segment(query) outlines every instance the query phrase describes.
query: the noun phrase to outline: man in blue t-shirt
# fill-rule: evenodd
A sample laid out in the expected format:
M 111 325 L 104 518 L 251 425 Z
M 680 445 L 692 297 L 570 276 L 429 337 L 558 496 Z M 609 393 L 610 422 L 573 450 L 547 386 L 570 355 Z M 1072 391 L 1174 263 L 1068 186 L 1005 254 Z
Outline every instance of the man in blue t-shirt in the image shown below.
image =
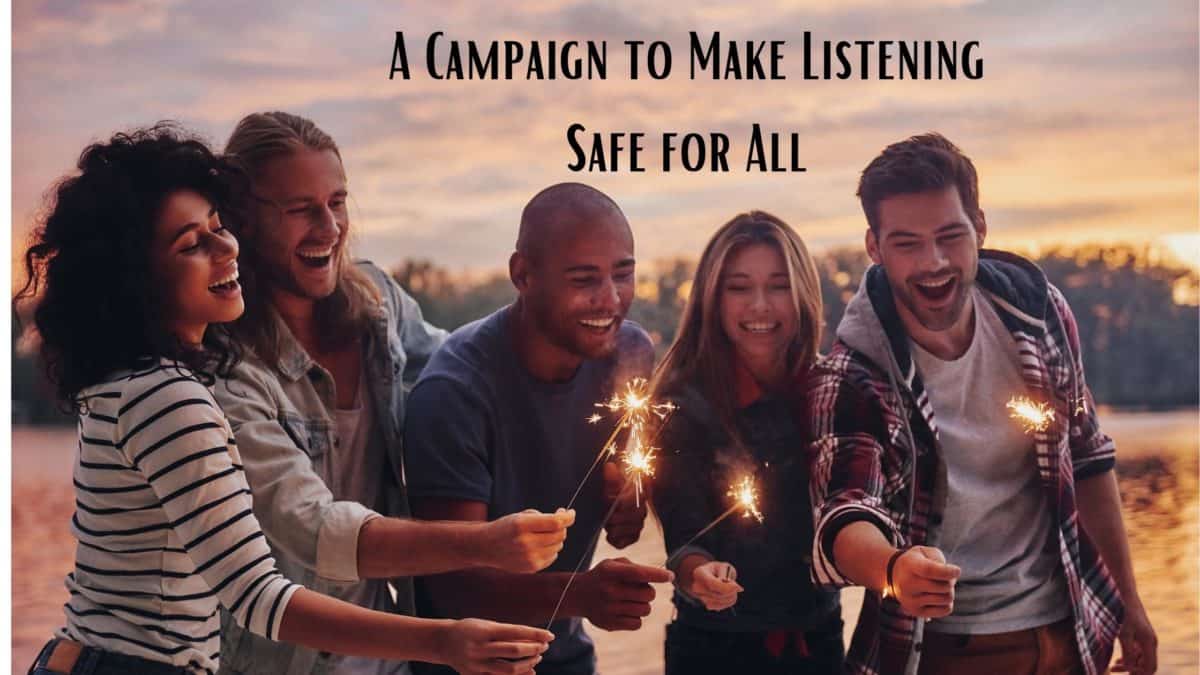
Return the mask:
M 586 423 L 596 402 L 606 400 L 631 377 L 648 377 L 654 360 L 651 342 L 640 326 L 623 321 L 632 300 L 635 281 L 634 242 L 628 222 L 613 200 L 587 185 L 568 183 L 549 187 L 535 196 L 523 210 L 516 249 L 509 260 L 510 276 L 519 293 L 515 303 L 455 331 L 431 360 L 410 396 L 405 435 L 407 479 L 413 514 L 424 519 L 489 520 L 529 508 L 551 511 L 568 504 L 611 429 Z M 576 564 L 593 554 L 595 539 L 621 480 L 609 465 L 589 478 L 575 503 L 576 518 L 557 561 L 541 574 L 513 574 L 494 569 L 477 569 L 424 578 L 418 590 L 423 613 L 446 617 L 477 616 L 543 626 L 550 618 Z M 655 594 L 650 584 L 671 581 L 669 571 L 608 559 L 574 579 L 551 628 L 556 636 L 537 671 L 542 674 L 584 675 L 595 672 L 594 649 L 582 626 L 582 617 L 607 630 L 637 630 Z M 638 539 L 646 509 L 623 497 L 606 526 L 609 541 L 620 548 Z

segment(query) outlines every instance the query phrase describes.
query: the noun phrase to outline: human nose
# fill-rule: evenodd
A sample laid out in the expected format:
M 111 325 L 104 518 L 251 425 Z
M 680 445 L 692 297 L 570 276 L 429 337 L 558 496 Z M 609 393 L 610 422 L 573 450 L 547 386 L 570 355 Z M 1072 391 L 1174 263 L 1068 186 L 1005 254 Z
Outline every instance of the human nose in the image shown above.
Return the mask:
M 329 231 L 336 232 L 340 231 L 337 214 L 332 208 L 327 205 L 318 206 L 314 211 L 313 220 L 317 229 L 322 232 Z
M 213 244 L 212 249 L 215 262 L 220 263 L 224 263 L 237 258 L 239 251 L 239 243 L 236 237 L 230 230 L 226 228 L 213 233 Z
M 755 311 L 764 311 L 767 309 L 768 305 L 765 287 L 756 287 L 752 294 L 750 308 Z
M 618 287 L 612 278 L 607 278 L 601 284 L 594 298 L 596 304 L 602 308 L 607 309 L 614 309 L 620 304 L 620 296 Z
M 922 266 L 926 271 L 935 272 L 942 270 L 948 265 L 949 259 L 941 245 L 935 241 L 925 248 L 922 262 Z

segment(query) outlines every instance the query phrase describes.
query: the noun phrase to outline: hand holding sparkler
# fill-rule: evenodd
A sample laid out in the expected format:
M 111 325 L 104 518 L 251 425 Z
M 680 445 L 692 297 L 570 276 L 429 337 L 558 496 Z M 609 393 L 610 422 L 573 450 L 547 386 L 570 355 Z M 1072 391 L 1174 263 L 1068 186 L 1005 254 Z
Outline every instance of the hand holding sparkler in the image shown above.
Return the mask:
M 642 626 L 642 618 L 649 615 L 656 593 L 652 583 L 667 583 L 674 580 L 674 574 L 668 570 L 633 563 L 625 558 L 603 560 L 592 569 L 580 575 L 576 582 L 570 609 L 565 613 L 584 617 L 603 630 L 636 630 Z
M 893 597 L 900 605 L 902 610 L 911 616 L 925 618 L 940 618 L 952 613 L 956 581 L 961 574 L 961 568 L 947 563 L 940 549 L 924 546 L 915 546 L 895 554 L 894 560 L 889 560 L 889 584 L 883 588 L 883 597 Z
M 560 509 L 552 514 L 529 509 L 481 525 L 486 534 L 477 546 L 480 550 L 476 558 L 482 561 L 490 561 L 490 566 L 516 573 L 536 572 L 550 565 L 557 557 L 563 546 L 569 526 L 575 522 L 575 510 Z
M 685 556 L 680 565 L 680 585 L 683 590 L 697 599 L 710 611 L 721 611 L 733 607 L 744 588 L 736 582 L 737 571 L 730 563 L 712 560 L 703 561 L 703 556 L 695 555 L 693 561 L 693 556 Z

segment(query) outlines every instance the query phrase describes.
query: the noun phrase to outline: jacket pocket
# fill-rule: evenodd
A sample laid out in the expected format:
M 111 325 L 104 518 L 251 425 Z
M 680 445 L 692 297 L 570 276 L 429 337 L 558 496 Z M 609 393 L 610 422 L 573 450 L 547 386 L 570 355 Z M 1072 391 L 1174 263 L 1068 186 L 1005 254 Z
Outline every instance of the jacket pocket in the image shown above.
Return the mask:
M 285 411 L 280 413 L 280 423 L 285 432 L 295 444 L 313 459 L 319 458 L 328 453 L 332 444 L 331 437 L 331 427 L 326 421 L 306 419 L 299 414 Z

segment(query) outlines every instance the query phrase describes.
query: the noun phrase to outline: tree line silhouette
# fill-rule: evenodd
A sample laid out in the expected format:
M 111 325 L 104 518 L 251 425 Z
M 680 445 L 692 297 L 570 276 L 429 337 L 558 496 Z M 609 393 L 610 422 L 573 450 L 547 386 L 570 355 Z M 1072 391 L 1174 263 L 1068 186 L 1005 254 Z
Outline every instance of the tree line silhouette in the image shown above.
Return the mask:
M 1156 409 L 1200 405 L 1200 273 L 1150 247 L 1082 245 L 1057 247 L 1030 256 L 1044 269 L 1050 281 L 1063 290 L 1077 317 L 1089 385 L 1098 404 L 1130 408 Z M 428 260 L 410 259 L 393 269 L 393 277 L 417 299 L 430 323 L 450 329 L 481 317 L 512 301 L 516 293 L 504 274 L 466 279 Z M 660 352 L 673 340 L 682 306 L 690 287 L 695 261 L 683 258 L 656 261 L 638 275 L 635 300 L 629 315 L 649 332 Z M 73 418 L 56 408 L 35 356 L 36 336 L 13 322 L 13 424 L 72 424 Z M 860 249 L 835 249 L 815 257 L 820 272 L 826 324 L 823 348 L 828 348 L 847 301 L 852 297 L 869 262 Z

